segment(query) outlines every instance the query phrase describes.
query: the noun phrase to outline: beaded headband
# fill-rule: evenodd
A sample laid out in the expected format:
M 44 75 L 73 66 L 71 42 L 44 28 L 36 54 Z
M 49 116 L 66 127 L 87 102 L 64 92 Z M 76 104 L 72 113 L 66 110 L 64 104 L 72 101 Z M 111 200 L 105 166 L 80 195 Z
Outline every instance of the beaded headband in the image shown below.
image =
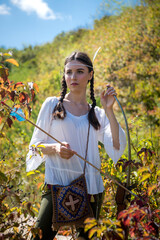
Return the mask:
M 71 66 L 85 66 L 93 69 L 93 66 L 88 65 L 81 63 L 83 64 L 71 64 Z M 68 62 L 67 64 L 64 66 L 67 66 Z M 70 61 L 69 63 L 71 63 Z M 77 61 L 78 61 L 78 60 L 77 59 Z
M 93 66 L 92 66 L 85 64 L 81 63 L 83 64 L 70 64 L 74 66 L 75 65 L 85 66 L 93 69 Z M 95 53 L 92 61 L 93 63 L 95 59 L 98 52 L 101 48 L 100 46 Z M 66 66 L 68 63 L 65 65 Z M 78 61 L 78 60 L 77 59 L 77 61 Z M 69 63 L 70 63 L 70 62 L 69 61 Z

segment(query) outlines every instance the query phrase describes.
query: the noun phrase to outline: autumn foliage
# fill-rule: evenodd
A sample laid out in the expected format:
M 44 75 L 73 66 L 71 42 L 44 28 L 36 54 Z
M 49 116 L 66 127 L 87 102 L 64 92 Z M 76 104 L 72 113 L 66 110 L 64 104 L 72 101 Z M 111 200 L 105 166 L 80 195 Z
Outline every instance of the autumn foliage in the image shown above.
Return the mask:
M 158 0 L 150 1 L 141 1 L 141 5 L 131 8 L 123 8 L 119 14 L 111 16 L 106 15 L 102 18 L 94 20 L 94 29 L 81 29 L 58 35 L 52 43 L 48 43 L 42 46 L 27 47 L 20 51 L 13 49 L 13 58 L 11 52 L 1 49 L 0 64 L 0 101 L 4 103 L 0 105 L 0 137 L 1 141 L 0 178 L 0 239 L 29 239 L 30 233 L 36 234 L 38 230 L 34 229 L 34 224 L 40 205 L 40 198 L 43 190 L 44 170 L 43 164 L 38 170 L 25 174 L 25 160 L 29 143 L 34 127 L 25 122 L 19 122 L 10 115 L 11 110 L 5 104 L 9 105 L 11 108 L 22 109 L 26 118 L 31 118 L 35 122 L 42 102 L 49 96 L 60 95 L 60 83 L 63 72 L 64 58 L 75 49 L 87 52 L 92 57 L 97 49 L 101 48 L 94 62 L 95 78 L 95 94 L 98 106 L 100 104 L 99 93 L 105 88 L 107 83 L 114 85 L 117 90 L 119 99 L 127 116 L 131 140 L 132 157 L 129 161 L 127 147 L 124 154 L 115 167 L 100 143 L 99 147 L 102 164 L 102 175 L 105 188 L 105 195 L 100 220 L 88 219 L 85 223 L 85 228 L 91 239 L 95 236 L 100 239 L 133 239 L 137 240 L 148 239 L 159 240 L 160 208 L 160 177 L 159 140 L 160 112 L 159 108 L 160 86 L 160 40 L 159 36 L 160 28 L 160 4 Z M 125 209 L 117 213 L 116 193 L 117 185 L 105 175 L 109 174 L 115 179 L 125 185 L 127 180 L 127 173 L 129 165 L 131 167 L 130 184 L 129 188 L 135 195 L 127 193 L 124 198 Z M 117 104 L 115 108 L 118 120 L 125 130 L 124 118 Z M 60 233 L 66 236 L 72 232 L 67 229 L 61 229 Z

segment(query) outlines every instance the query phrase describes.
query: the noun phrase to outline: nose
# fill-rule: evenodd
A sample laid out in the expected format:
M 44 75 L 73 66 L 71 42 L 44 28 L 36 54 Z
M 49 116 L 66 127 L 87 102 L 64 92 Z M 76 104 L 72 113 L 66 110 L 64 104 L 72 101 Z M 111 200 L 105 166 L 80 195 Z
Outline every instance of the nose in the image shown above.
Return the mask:
M 76 73 L 73 72 L 71 76 L 71 79 L 76 79 Z

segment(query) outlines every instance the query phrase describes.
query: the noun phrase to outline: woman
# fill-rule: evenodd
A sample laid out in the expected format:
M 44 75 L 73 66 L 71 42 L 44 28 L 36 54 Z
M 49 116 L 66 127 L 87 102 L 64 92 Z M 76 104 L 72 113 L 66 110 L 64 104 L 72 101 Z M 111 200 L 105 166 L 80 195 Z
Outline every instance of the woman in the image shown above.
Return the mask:
M 45 160 L 45 182 L 48 186 L 48 190 L 42 197 L 41 207 L 37 221 L 36 226 L 42 230 L 43 239 L 53 239 L 57 231 L 52 231 L 51 227 L 52 223 L 52 200 L 49 186 L 58 184 L 66 186 L 83 173 L 84 162 L 74 154 L 77 153 L 83 157 L 85 156 L 88 126 L 90 124 L 87 159 L 89 161 L 99 169 L 101 165 L 98 149 L 98 141 L 103 143 L 106 151 L 113 160 L 116 163 L 124 151 L 126 144 L 125 134 L 117 121 L 113 111 L 113 107 L 115 100 L 114 96 L 116 93 L 113 87 L 107 84 L 107 89 L 102 92 L 100 97 L 103 110 L 96 106 L 96 101 L 94 95 L 94 72 L 92 62 L 86 53 L 80 52 L 74 52 L 65 60 L 64 72 L 62 82 L 62 89 L 60 98 L 50 97 L 45 100 L 40 111 L 37 121 L 37 125 L 56 138 L 64 144 L 59 144 L 35 127 L 35 129 L 30 144 L 30 150 L 27 156 L 27 172 L 35 169 Z M 99 213 L 102 200 L 102 194 L 104 190 L 102 179 L 100 173 L 87 163 L 85 174 L 87 184 L 88 194 L 94 201 L 91 205 L 95 217 L 98 218 Z M 41 143 L 46 147 L 41 149 L 45 156 L 42 157 L 36 153 L 32 145 L 38 145 Z M 86 93 L 88 83 L 90 83 L 90 97 L 92 104 L 88 105 Z M 81 229 L 79 236 L 88 239 L 87 234 Z M 37 235 L 35 239 L 40 239 Z M 69 93 L 66 92 L 68 87 Z

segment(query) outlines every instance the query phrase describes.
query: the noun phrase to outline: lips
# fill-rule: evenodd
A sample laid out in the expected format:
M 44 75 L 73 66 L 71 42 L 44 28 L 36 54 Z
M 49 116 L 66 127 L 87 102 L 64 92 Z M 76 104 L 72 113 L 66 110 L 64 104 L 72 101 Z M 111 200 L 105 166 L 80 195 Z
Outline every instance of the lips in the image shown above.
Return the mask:
M 71 83 L 72 86 L 77 86 L 79 84 L 77 83 Z

